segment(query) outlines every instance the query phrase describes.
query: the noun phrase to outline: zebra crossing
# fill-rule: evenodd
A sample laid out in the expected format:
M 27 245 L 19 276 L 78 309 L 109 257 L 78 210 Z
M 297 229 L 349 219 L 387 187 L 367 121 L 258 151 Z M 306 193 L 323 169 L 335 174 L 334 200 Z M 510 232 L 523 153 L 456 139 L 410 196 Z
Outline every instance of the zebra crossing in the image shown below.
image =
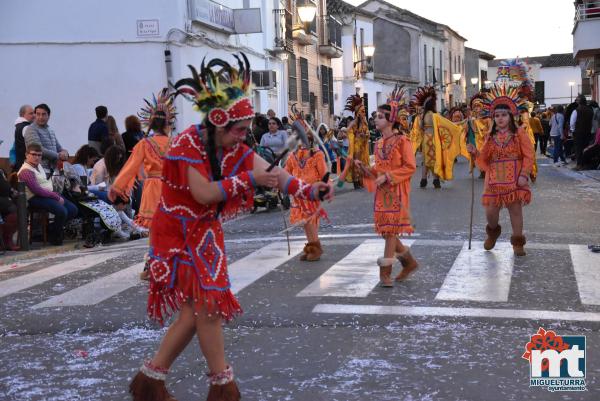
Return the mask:
M 458 252 L 452 263 L 439 269 L 445 278 L 427 306 L 381 305 L 360 305 L 375 294 L 379 278 L 375 260 L 383 254 L 384 242 L 378 238 L 338 236 L 338 240 L 354 246 L 349 252 L 331 257 L 336 260 L 303 288 L 289 295 L 293 298 L 314 299 L 313 313 L 320 314 L 452 316 L 473 317 L 506 317 L 528 319 L 574 320 L 600 322 L 600 315 L 592 307 L 600 305 L 600 255 L 591 253 L 585 245 L 563 244 L 528 244 L 528 249 L 558 249 L 569 253 L 580 303 L 592 311 L 558 311 L 481 307 L 483 303 L 504 304 L 510 302 L 510 289 L 514 274 L 515 260 L 510 243 L 498 242 L 493 252 L 484 251 L 481 242 L 474 242 L 470 250 L 464 241 L 448 240 L 443 241 L 419 238 L 403 240 L 408 246 L 424 246 L 432 254 L 438 246 L 453 246 Z M 84 284 L 58 294 L 54 291 L 51 295 L 29 307 L 34 310 L 66 307 L 93 306 L 145 284 L 138 276 L 144 264 L 140 259 L 128 260 L 128 248 L 82 253 L 69 260 L 61 260 L 30 272 L 18 273 L 36 262 L 26 261 L 0 267 L 0 299 L 5 299 L 18 293 L 119 258 L 127 260 L 125 267 L 108 275 L 100 274 Z M 295 269 L 308 269 L 315 265 L 296 263 L 296 259 L 305 243 L 292 240 L 288 254 L 288 244 L 280 240 L 264 245 L 229 264 L 229 271 L 234 293 L 240 293 L 270 273 L 287 264 L 293 264 Z M 423 280 L 418 270 L 408 281 Z M 10 270 L 10 277 L 2 280 L 2 274 Z M 447 304 L 457 301 L 461 303 L 459 308 Z M 402 302 L 402 292 L 398 292 L 398 302 Z M 329 303 L 319 303 L 326 299 Z

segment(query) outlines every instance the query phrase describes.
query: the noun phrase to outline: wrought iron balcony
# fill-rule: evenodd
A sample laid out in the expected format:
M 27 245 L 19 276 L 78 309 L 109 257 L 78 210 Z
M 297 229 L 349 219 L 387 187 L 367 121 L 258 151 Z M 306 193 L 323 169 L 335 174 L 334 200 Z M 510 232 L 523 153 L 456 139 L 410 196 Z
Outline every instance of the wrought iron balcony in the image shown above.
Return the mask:
M 319 52 L 324 55 L 330 58 L 337 58 L 342 57 L 343 53 L 342 48 L 342 23 L 331 16 L 323 16 L 320 21 L 321 25 L 321 30 Z
M 273 14 L 275 27 L 274 48 L 274 53 L 293 52 L 293 16 L 290 10 L 283 9 L 274 9 Z

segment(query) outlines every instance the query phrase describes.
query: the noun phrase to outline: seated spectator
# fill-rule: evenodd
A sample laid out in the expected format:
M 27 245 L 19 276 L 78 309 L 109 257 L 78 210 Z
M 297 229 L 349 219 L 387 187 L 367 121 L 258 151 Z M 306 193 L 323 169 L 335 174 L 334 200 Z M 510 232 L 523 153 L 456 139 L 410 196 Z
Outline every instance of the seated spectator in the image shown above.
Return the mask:
M 68 160 L 69 155 L 66 149 L 63 149 L 56 137 L 54 131 L 49 127 L 48 123 L 50 116 L 50 108 L 45 104 L 41 104 L 34 107 L 35 118 L 34 122 L 25 128 L 24 138 L 26 147 L 35 143 L 41 145 L 42 149 L 42 158 L 39 162 L 46 173 L 51 175 L 56 168 L 59 160 L 65 161 Z
M 93 185 L 98 185 L 107 181 L 108 175 L 105 163 L 105 158 L 102 158 L 95 163 L 90 178 L 90 183 Z M 108 149 L 112 146 L 114 146 L 114 141 L 109 140 L 102 142 L 101 154 L 105 154 Z
M 144 137 L 144 133 L 142 129 L 140 120 L 134 115 L 129 115 L 125 120 L 125 127 L 126 131 L 120 136 L 122 137 L 127 154 L 128 159 L 133 149 L 138 142 Z
M 29 205 L 40 209 L 45 210 L 54 215 L 54 220 L 49 229 L 50 244 L 54 245 L 62 245 L 64 236 L 64 227 L 67 221 L 77 216 L 78 210 L 74 204 L 53 191 L 52 181 L 48 179 L 42 166 L 41 161 L 43 154 L 43 149 L 41 145 L 33 142 L 26 147 L 26 159 L 18 174 L 19 181 L 24 182 L 26 186 L 26 195 Z
M 101 146 L 104 141 L 108 138 L 109 134 L 108 127 L 106 121 L 108 114 L 108 109 L 104 106 L 97 106 L 95 109 L 95 113 L 97 118 L 90 126 L 88 130 L 88 145 L 94 147 L 97 151 L 101 153 Z
M 13 237 L 17 230 L 18 226 L 17 219 L 16 206 L 12 199 L 12 190 L 4 171 L 0 169 L 0 218 L 3 222 L 1 226 L 3 242 L 6 250 L 16 251 L 20 248 L 14 244 Z
M 280 129 L 281 124 L 278 118 L 273 117 L 268 120 L 268 132 L 263 135 L 260 142 L 260 146 L 270 148 L 277 156 L 281 153 L 285 147 L 288 136 L 286 131 Z
M 76 152 L 72 166 L 78 177 L 86 177 L 86 181 L 84 183 L 80 178 L 77 183 L 87 188 L 87 190 L 103 201 L 108 203 L 107 192 L 102 188 L 106 185 L 101 183 L 97 184 L 91 183 L 91 179 L 92 169 L 99 160 L 100 159 L 100 155 L 96 149 L 89 145 L 84 145 Z

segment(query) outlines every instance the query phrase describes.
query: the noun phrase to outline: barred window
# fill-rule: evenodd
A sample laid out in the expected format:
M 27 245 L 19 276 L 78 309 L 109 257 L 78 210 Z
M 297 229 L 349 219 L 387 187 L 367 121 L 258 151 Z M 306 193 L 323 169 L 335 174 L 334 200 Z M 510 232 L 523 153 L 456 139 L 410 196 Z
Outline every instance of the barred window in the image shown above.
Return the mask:
M 328 67 L 324 65 L 321 65 L 320 68 L 321 85 L 322 93 L 322 105 L 326 105 L 329 104 L 329 82 Z

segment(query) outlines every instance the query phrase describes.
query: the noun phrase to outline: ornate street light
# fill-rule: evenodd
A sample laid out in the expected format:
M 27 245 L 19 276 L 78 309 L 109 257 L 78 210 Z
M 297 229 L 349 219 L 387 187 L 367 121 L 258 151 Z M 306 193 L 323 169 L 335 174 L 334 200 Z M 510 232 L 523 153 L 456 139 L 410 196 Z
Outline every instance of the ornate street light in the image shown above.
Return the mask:
M 305 0 L 303 4 L 297 7 L 299 19 L 303 24 L 305 33 L 308 34 L 310 29 L 310 25 L 315 18 L 317 10 L 316 5 L 308 0 Z
M 478 84 L 479 80 L 477 77 L 474 77 L 470 79 L 472 85 L 474 86 Z
M 371 45 L 365 45 L 367 46 L 363 46 L 363 53 L 365 57 L 365 59 L 361 59 L 357 61 L 354 62 L 354 66 L 356 66 L 356 64 L 361 63 L 365 60 L 367 65 L 366 71 L 367 70 L 366 72 L 371 72 L 373 71 L 372 62 L 372 58 L 374 54 L 375 50 L 375 46 Z
M 457 83 L 455 84 L 459 84 L 460 78 L 461 80 L 462 74 L 460 73 L 454 73 L 452 74 L 453 80 Z

